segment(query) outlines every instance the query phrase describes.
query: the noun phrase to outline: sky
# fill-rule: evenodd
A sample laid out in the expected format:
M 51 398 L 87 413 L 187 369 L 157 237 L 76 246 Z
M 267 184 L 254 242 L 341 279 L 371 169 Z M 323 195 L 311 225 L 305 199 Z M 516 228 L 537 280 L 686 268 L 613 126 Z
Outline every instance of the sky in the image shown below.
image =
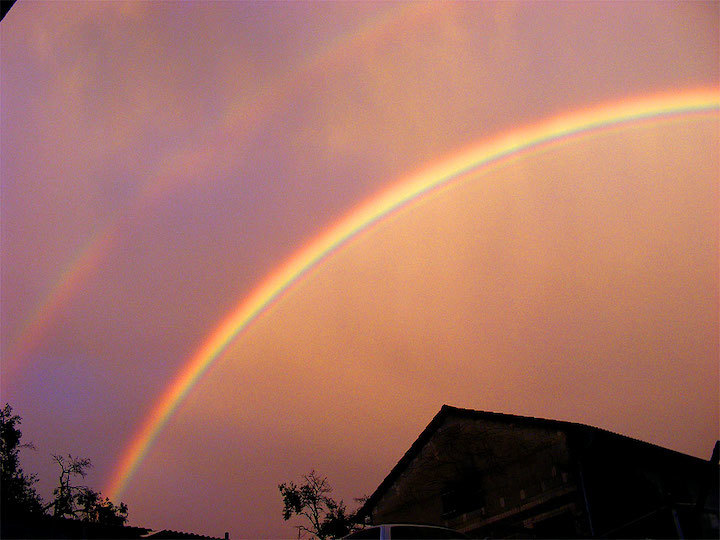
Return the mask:
M 128 505 L 132 525 L 242 538 L 295 538 L 293 523 L 283 522 L 278 485 L 317 469 L 352 509 L 354 497 L 371 494 L 443 404 L 586 423 L 707 459 L 719 434 L 718 309 L 720 6 L 717 2 L 453 2 L 131 2 L 32 2 L 19 0 L 0 24 L 0 393 L 23 419 L 23 438 L 37 448 L 22 454 L 24 468 L 40 476 L 39 492 L 48 499 L 56 476 L 51 454 L 82 455 L 95 464 L 85 482 Z M 685 102 L 695 94 L 710 95 L 714 106 L 626 121 L 561 137 L 522 150 L 527 132 L 598 109 L 617 116 L 628 104 Z M 365 227 L 358 215 L 415 178 L 438 183 L 445 167 L 481 153 L 500 141 L 518 141 L 518 151 L 453 177 L 427 193 L 413 197 Z M 349 238 L 339 241 L 339 225 L 355 223 Z

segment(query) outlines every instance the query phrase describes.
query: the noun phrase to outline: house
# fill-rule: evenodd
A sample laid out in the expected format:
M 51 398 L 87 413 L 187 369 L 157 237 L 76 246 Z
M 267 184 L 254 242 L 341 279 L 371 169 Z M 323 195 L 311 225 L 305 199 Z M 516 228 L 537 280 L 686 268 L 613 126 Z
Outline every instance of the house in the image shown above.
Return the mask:
M 590 426 L 569 422 L 455 408 L 445 405 L 359 510 L 359 517 L 372 524 L 406 522 L 439 525 L 459 530 L 473 537 L 555 538 L 566 537 L 718 537 L 718 444 L 712 458 L 708 461 Z
M 49 516 L 40 516 L 30 519 L 20 519 L 6 520 L 0 524 L 0 538 L 75 539 L 101 539 L 105 540 L 114 539 L 174 539 L 221 540 L 228 540 L 228 533 L 225 533 L 224 539 L 192 533 L 167 530 L 153 530 L 148 528 L 123 525 L 113 525 L 89 522 L 77 519 Z

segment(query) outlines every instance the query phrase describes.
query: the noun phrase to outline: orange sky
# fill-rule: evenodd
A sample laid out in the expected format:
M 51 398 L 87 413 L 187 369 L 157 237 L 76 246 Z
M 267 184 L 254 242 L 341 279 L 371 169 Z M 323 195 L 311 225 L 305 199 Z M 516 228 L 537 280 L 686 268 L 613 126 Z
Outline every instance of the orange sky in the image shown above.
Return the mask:
M 24 419 L 23 433 L 39 450 L 23 455 L 25 468 L 41 475 L 41 492 L 48 497 L 55 474 L 49 454 L 70 452 L 91 458 L 96 467 L 87 481 L 97 489 L 107 485 L 121 454 L 167 385 L 217 324 L 268 272 L 323 229 L 388 184 L 473 142 L 565 112 L 601 103 L 699 87 L 718 88 L 718 3 L 473 3 L 353 4 L 161 3 L 33 3 L 20 1 L 1 23 L 1 283 L 2 395 Z M 124 492 L 132 524 L 237 537 L 294 537 L 293 528 L 282 522 L 277 484 L 316 469 L 326 474 L 344 500 L 371 493 L 443 404 L 588 423 L 705 458 L 718 436 L 718 113 L 706 113 L 629 126 L 563 142 L 488 170 L 397 213 L 326 260 L 249 328 L 203 378 L 161 433 Z M 46 301 L 63 283 L 71 283 L 55 305 Z

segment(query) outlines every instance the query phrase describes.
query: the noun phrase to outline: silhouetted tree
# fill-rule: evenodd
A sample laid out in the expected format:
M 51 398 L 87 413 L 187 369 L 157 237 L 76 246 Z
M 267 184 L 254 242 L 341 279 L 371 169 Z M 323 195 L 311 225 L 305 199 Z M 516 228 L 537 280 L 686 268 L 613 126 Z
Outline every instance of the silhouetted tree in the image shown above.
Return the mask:
M 78 458 L 68 455 L 67 460 L 62 456 L 58 455 L 52 455 L 53 459 L 57 462 L 60 468 L 60 474 L 58 480 L 58 485 L 53 492 L 55 498 L 46 508 L 53 507 L 53 515 L 57 517 L 77 517 L 76 508 L 76 498 L 88 487 L 82 486 L 77 486 L 70 483 L 74 476 L 79 476 L 85 478 L 88 469 L 92 467 L 91 461 L 87 458 Z
M 327 502 L 328 510 L 321 524 L 321 531 L 325 538 L 342 538 L 350 533 L 354 524 L 354 515 L 347 513 L 347 510 L 342 500 L 338 503 L 330 499 Z
M 0 411 L 0 487 L 1 499 L 0 510 L 1 520 L 5 522 L 7 516 L 11 516 L 15 519 L 25 518 L 29 516 L 40 515 L 44 514 L 41 499 L 35 491 L 34 485 L 37 481 L 35 475 L 25 473 L 19 463 L 19 450 L 24 447 L 33 448 L 32 444 L 21 442 L 22 433 L 19 429 L 21 418 L 12 414 L 12 407 L 7 403 Z
M 299 531 L 308 533 L 321 540 L 332 538 L 339 538 L 346 535 L 352 530 L 354 523 L 354 516 L 348 513 L 343 501 L 337 502 L 328 495 L 333 491 L 326 477 L 320 477 L 314 470 L 303 476 L 304 483 L 298 486 L 292 482 L 279 484 L 278 488 L 283 499 L 283 519 L 288 520 L 295 515 L 307 520 L 307 525 L 302 524 L 297 526 Z
M 81 520 L 97 523 L 120 526 L 124 525 L 127 520 L 128 510 L 126 504 L 121 502 L 119 506 L 114 505 L 107 497 L 103 499 L 100 493 L 94 491 L 89 489 L 85 489 L 77 495 L 78 511 Z
M 75 457 L 68 455 L 67 460 L 61 455 L 52 455 L 60 468 L 60 474 L 58 480 L 58 485 L 53 492 L 55 498 L 46 508 L 54 507 L 53 515 L 59 517 L 70 517 L 90 522 L 112 525 L 123 525 L 127 520 L 127 507 L 123 502 L 118 506 L 114 505 L 107 497 L 103 499 L 101 494 L 86 486 L 74 484 L 73 478 L 78 476 L 85 479 L 88 469 L 92 468 L 91 459 Z
M 90 459 L 69 456 L 52 455 L 60 468 L 58 484 L 53 493 L 54 499 L 45 506 L 33 487 L 37 481 L 35 474 L 27 475 L 19 465 L 19 449 L 24 448 L 34 448 L 31 443 L 20 443 L 22 434 L 19 428 L 22 418 L 13 414 L 11 405 L 7 404 L 0 411 L 0 522 L 3 526 L 1 537 L 9 530 L 12 537 L 22 533 L 28 523 L 36 523 L 46 516 L 49 509 L 53 507 L 53 517 L 69 517 L 85 521 L 110 525 L 124 525 L 127 520 L 128 508 L 123 502 L 117 507 L 107 498 L 85 486 L 74 484 L 74 478 L 79 477 L 84 478 L 92 465 Z

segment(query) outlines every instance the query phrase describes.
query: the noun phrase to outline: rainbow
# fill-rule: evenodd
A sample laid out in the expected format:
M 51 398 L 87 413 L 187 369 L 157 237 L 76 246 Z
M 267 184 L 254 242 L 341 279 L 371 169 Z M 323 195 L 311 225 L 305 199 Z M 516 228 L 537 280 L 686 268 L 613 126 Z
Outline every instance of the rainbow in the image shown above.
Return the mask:
M 49 293 L 39 302 L 35 306 L 19 332 L 17 338 L 3 359 L 3 376 L 7 378 L 14 376 L 16 371 L 20 369 L 19 360 L 27 356 L 34 347 L 40 342 L 43 335 L 51 325 L 54 315 L 69 301 L 73 294 L 90 275 L 100 262 L 110 250 L 114 240 L 114 227 L 109 227 L 91 236 L 65 267 L 51 288 Z M 115 224 L 118 220 L 117 214 L 109 221 Z
M 340 247 L 390 214 L 432 192 L 504 160 L 521 156 L 566 139 L 641 121 L 661 120 L 683 114 L 717 112 L 720 108 L 720 90 L 704 88 L 635 99 L 591 108 L 558 116 L 531 126 L 517 129 L 467 148 L 403 178 L 364 202 L 293 254 L 264 279 L 226 315 L 186 362 L 147 416 L 122 455 L 106 492 L 114 501 L 120 496 L 160 432 L 185 398 L 202 376 L 243 330 L 295 283 Z
M 124 216 L 136 214 L 159 198 L 172 186 L 189 177 L 203 177 L 202 171 L 211 167 L 222 168 L 218 161 L 218 155 L 233 153 L 221 151 L 230 145 L 234 148 L 243 137 L 249 136 L 253 126 L 261 125 L 264 117 L 273 111 L 273 107 L 287 98 L 292 89 L 315 72 L 322 72 L 332 63 L 340 63 L 343 59 L 382 36 L 391 33 L 394 24 L 430 15 L 429 9 L 434 9 L 432 5 L 413 3 L 407 5 L 397 4 L 381 11 L 373 18 L 353 30 L 340 35 L 302 60 L 298 64 L 264 85 L 253 96 L 229 104 L 217 124 L 208 127 L 202 139 L 207 141 L 198 146 L 195 141 L 190 145 L 162 155 L 155 170 L 140 187 L 134 200 L 123 208 L 119 208 L 67 263 L 53 284 L 30 311 L 11 345 L 3 356 L 3 375 L 7 381 L 20 370 L 22 361 L 38 346 L 59 312 L 100 265 L 117 241 Z

